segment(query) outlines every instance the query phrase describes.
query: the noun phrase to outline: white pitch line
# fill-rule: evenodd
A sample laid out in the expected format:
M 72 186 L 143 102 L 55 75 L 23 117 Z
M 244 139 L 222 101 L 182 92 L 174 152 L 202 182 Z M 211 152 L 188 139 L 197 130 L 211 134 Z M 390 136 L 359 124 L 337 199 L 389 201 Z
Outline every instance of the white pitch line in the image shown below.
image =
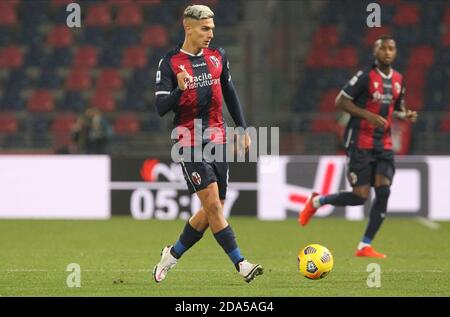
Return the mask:
M 428 228 L 432 230 L 438 230 L 440 227 L 441 226 L 437 223 L 427 219 L 423 217 L 418 217 L 417 216 L 416 221 Z

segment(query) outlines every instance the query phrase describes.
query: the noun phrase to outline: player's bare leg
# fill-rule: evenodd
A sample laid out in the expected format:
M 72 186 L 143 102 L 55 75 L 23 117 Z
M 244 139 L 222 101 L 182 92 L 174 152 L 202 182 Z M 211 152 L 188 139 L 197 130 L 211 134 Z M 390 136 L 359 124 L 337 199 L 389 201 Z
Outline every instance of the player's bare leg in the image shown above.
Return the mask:
M 209 226 L 208 222 L 208 218 L 206 212 L 202 206 L 189 220 L 190 225 L 198 231 L 205 231 L 208 227 Z M 222 209 L 224 206 L 225 201 L 221 200 Z
M 386 255 L 378 252 L 373 248 L 371 244 L 375 236 L 382 224 L 384 220 L 386 214 L 388 198 L 389 198 L 391 181 L 387 177 L 383 175 L 377 174 L 375 177 L 375 190 L 376 196 L 373 204 L 371 210 L 368 224 L 366 230 L 362 239 L 358 246 L 358 249 L 355 254 L 356 256 L 365 257 L 382 258 L 386 258 Z
M 248 282 L 252 281 L 257 276 L 263 273 L 262 267 L 258 264 L 253 264 L 245 260 L 241 253 L 236 241 L 234 233 L 231 227 L 228 223 L 223 214 L 223 205 L 219 198 L 219 194 L 217 183 L 212 183 L 206 188 L 197 193 L 207 217 L 209 226 L 216 240 L 221 246 L 225 252 L 229 257 L 242 277 Z

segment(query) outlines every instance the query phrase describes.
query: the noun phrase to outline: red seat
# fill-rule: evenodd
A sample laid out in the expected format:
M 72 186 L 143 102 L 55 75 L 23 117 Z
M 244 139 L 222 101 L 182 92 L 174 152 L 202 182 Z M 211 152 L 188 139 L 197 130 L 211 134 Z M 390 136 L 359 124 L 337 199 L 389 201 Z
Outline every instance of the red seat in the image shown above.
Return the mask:
M 98 26 L 105 27 L 110 25 L 111 23 L 111 15 L 110 8 L 107 4 L 103 3 L 97 3 L 89 6 L 87 10 L 85 22 L 86 26 Z
M 3 68 L 18 68 L 22 66 L 23 62 L 23 54 L 22 50 L 19 46 L 12 45 L 2 48 L 4 49 L 0 49 L 0 69 Z
M 443 19 L 443 25 L 449 27 L 450 27 L 450 4 L 448 4 L 446 8 L 446 9 Z
M 330 67 L 333 63 L 333 59 L 330 54 L 327 48 L 312 48 L 310 52 L 307 61 L 307 66 L 314 67 Z
M 425 69 L 422 67 L 415 67 L 414 63 L 410 65 L 407 69 L 404 75 L 407 80 L 407 89 L 408 93 L 412 90 L 420 89 L 424 87 L 426 74 Z
M 329 47 L 337 46 L 339 41 L 337 29 L 335 26 L 321 26 L 315 33 L 313 41 L 314 44 L 313 47 L 322 47 L 320 48 Z
M 22 0 L 2 0 L 0 3 L 0 9 L 1 9 L 6 6 L 16 7 L 20 2 Z
M 405 3 L 397 6 L 396 12 L 393 19 L 394 23 L 395 24 L 399 26 L 408 26 L 417 25 L 419 22 L 420 14 L 419 7 L 415 4 L 409 3 Z
M 421 110 L 423 106 L 424 102 L 424 96 L 423 89 L 415 89 L 417 90 L 407 88 L 407 92 L 405 96 L 405 102 L 409 109 L 416 111 Z
M 317 117 L 312 123 L 312 131 L 317 133 L 328 132 L 336 132 L 338 125 L 335 118 L 332 118 L 328 116 L 324 117 Z
M 17 24 L 17 15 L 15 6 L 13 2 L 11 2 L 5 1 L 0 4 L 0 26 L 13 26 Z
M 152 25 L 154 26 L 149 26 L 144 29 L 142 33 L 142 44 L 147 47 L 149 47 L 158 48 L 167 46 L 169 41 L 167 28 L 165 26 L 161 25 Z
M 433 65 L 434 61 L 434 51 L 433 47 L 426 45 L 420 45 L 422 46 L 417 46 L 412 49 L 410 54 L 409 61 L 409 65 L 414 65 L 414 67 L 421 66 L 429 67 Z
M 322 94 L 321 102 L 320 100 L 319 105 L 319 111 L 322 112 L 334 112 L 335 110 L 335 101 L 340 91 L 339 89 L 330 89 L 326 91 Z
M 55 26 L 50 32 L 47 39 L 47 44 L 52 47 L 69 47 L 72 43 L 73 39 L 72 32 L 70 28 L 64 25 L 59 25 L 61 26 Z
M 148 61 L 146 56 L 146 52 L 145 48 L 138 46 L 134 47 L 130 47 L 125 49 L 123 56 L 122 62 L 122 66 L 128 68 L 140 68 L 146 66 Z
M 391 30 L 390 28 L 385 26 L 381 26 L 381 27 L 368 28 L 364 41 L 364 44 L 368 47 L 372 47 L 374 43 L 379 37 L 383 35 L 387 35 L 391 34 Z
M 42 89 L 41 90 L 37 90 L 33 92 L 33 93 L 28 101 L 27 107 L 28 111 L 33 112 L 49 112 L 54 110 L 54 100 L 52 95 L 49 90 Z
M 89 70 L 85 68 L 73 68 L 68 75 L 66 79 L 65 86 L 65 88 L 71 91 L 79 91 L 83 90 L 88 89 L 91 87 L 91 79 Z
M 441 132 L 450 133 L 450 115 L 449 115 L 441 121 L 440 127 L 439 129 Z
M 7 134 L 13 134 L 17 132 L 18 130 L 19 124 L 17 119 L 15 115 L 11 113 L 2 113 L 4 114 L 0 114 L 0 133 Z
M 93 46 L 83 46 L 79 48 L 75 54 L 74 61 L 74 66 L 83 67 L 92 67 L 96 66 L 97 62 L 97 48 Z
M 107 0 L 107 3 L 110 5 L 118 6 L 126 4 L 129 4 L 133 2 L 133 0 Z
M 136 0 L 136 4 L 140 6 L 156 6 L 161 4 L 161 0 Z
M 442 38 L 442 44 L 447 47 L 449 47 L 450 45 L 450 23 L 449 23 L 444 32 Z
M 96 90 L 94 94 L 92 96 L 90 101 L 90 105 L 97 108 L 103 112 L 110 112 L 115 110 L 115 100 L 113 95 L 111 91 L 107 90 Z
M 139 132 L 140 125 L 137 116 L 134 114 L 124 114 L 117 118 L 114 125 L 114 130 L 116 134 L 121 135 L 133 135 Z
M 338 50 L 333 63 L 335 67 L 350 68 L 354 67 L 358 65 L 358 53 L 356 49 L 354 47 L 350 46 L 346 46 L 342 47 Z
M 57 116 L 53 122 L 52 121 L 51 129 L 52 133 L 57 135 L 62 134 L 66 134 L 71 133 L 77 121 L 77 116 L 73 114 L 62 114 L 58 116 Z
M 376 2 L 380 5 L 396 5 L 400 4 L 403 0 L 379 0 Z
M 116 20 L 117 25 L 122 26 L 137 26 L 141 25 L 143 20 L 141 12 L 139 8 L 136 4 L 132 3 L 122 5 L 118 8 L 118 12 Z
M 121 89 L 123 85 L 123 81 L 120 74 L 118 70 L 113 68 L 109 68 L 107 69 L 103 69 L 97 78 L 96 84 L 96 88 L 104 90 L 105 89 L 109 89 L 114 90 Z
M 77 117 L 73 114 L 62 114 L 56 117 L 51 126 L 51 130 L 53 135 L 53 146 L 57 149 L 63 146 L 69 146 L 72 142 L 72 132 L 75 125 L 77 121 Z

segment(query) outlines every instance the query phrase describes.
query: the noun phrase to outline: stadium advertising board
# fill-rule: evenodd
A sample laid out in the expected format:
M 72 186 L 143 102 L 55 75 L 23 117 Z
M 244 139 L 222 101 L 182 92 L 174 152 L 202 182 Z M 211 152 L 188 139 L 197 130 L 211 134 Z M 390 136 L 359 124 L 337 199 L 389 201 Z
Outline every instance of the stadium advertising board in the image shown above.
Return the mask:
M 0 211 L 0 218 L 78 219 L 106 219 L 110 217 L 110 160 L 108 156 L 63 156 L 41 155 L 37 156 L 27 155 L 22 156 L 9 155 L 0 157 L 0 190 L 1 194 Z
M 142 157 L 138 158 L 122 157 L 113 157 L 112 162 L 111 203 L 113 215 L 130 215 L 136 219 L 158 219 L 162 220 L 187 219 L 200 208 L 200 202 L 195 194 L 189 194 L 180 164 L 174 163 L 168 158 Z M 256 180 L 256 163 L 241 164 L 230 163 L 230 181 L 227 193 L 227 197 L 224 208 L 225 217 L 240 215 L 256 216 L 257 185 Z
M 264 220 L 282 220 L 288 217 L 296 217 L 305 204 L 309 194 L 313 191 L 323 194 L 328 194 L 344 190 L 351 190 L 346 178 L 345 165 L 345 156 L 323 156 L 317 157 L 311 156 L 293 157 L 283 156 L 281 157 L 263 157 L 264 164 L 258 164 L 258 218 Z M 450 157 L 423 157 L 415 156 L 413 157 L 397 157 L 396 162 L 396 172 L 391 190 L 391 194 L 388 205 L 388 216 L 415 216 L 427 218 L 431 220 L 450 220 Z M 321 207 L 317 213 L 317 217 L 336 216 L 344 216 L 350 220 L 360 220 L 369 215 L 370 209 L 370 201 L 374 196 L 372 191 L 371 197 L 364 206 L 358 206 L 336 207 L 329 205 Z

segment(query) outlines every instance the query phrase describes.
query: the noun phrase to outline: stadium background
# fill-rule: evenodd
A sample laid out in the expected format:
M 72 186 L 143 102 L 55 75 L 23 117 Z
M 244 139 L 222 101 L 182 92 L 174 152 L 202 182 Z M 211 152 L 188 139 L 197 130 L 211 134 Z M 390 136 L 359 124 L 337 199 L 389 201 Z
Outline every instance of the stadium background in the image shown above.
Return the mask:
M 450 141 L 449 92 L 450 8 L 447 1 L 377 1 L 381 6 L 381 28 L 367 28 L 366 23 L 368 1 L 269 1 L 203 0 L 217 12 L 214 45 L 224 47 L 230 56 L 233 77 L 243 102 L 248 120 L 253 126 L 279 126 L 281 131 L 280 154 L 337 154 L 341 148 L 338 136 L 341 130 L 337 123 L 334 102 L 335 94 L 357 70 L 371 63 L 371 47 L 377 36 L 386 33 L 394 34 L 399 50 L 395 67 L 406 76 L 408 90 L 406 102 L 412 109 L 420 111 L 420 121 L 415 125 L 400 128 L 404 145 L 398 145 L 401 154 L 447 154 Z M 82 9 L 82 27 L 70 29 L 66 25 L 68 0 L 31 1 L 3 0 L 0 4 L 0 144 L 2 153 L 52 153 L 65 145 L 70 145 L 70 132 L 78 114 L 91 105 L 99 107 L 105 114 L 115 133 L 111 154 L 142 154 L 167 155 L 169 148 L 168 133 L 171 129 L 171 116 L 161 120 L 155 113 L 153 83 L 158 61 L 167 50 L 184 39 L 179 17 L 189 1 L 127 0 L 79 1 Z M 71 150 L 77 152 L 72 143 Z
M 138 295 L 204 295 L 203 291 L 218 295 L 304 295 L 293 279 L 272 293 L 278 279 L 269 276 L 262 288 L 249 291 L 231 289 L 219 290 L 202 285 L 197 289 L 171 289 L 156 292 L 135 284 L 147 278 L 146 267 L 134 251 L 157 257 L 156 249 L 177 235 L 181 222 L 162 223 L 157 220 L 184 219 L 199 206 L 194 197 L 188 196 L 181 174 L 171 165 L 169 136 L 172 126 L 170 116 L 160 119 L 154 109 L 154 80 L 157 64 L 166 51 L 183 40 L 180 16 L 185 6 L 194 2 L 182 0 L 78 0 L 82 10 L 82 28 L 66 27 L 68 0 L 0 0 L 0 191 L 4 194 L 0 203 L 0 218 L 109 219 L 111 215 L 130 215 L 137 219 L 155 219 L 144 224 L 117 217 L 107 223 L 0 221 L 2 240 L 11 243 L 0 270 L 0 278 L 8 287 L 0 288 L 0 295 L 70 295 L 49 274 L 80 256 L 63 249 L 68 244 L 88 257 L 87 265 L 94 268 L 90 276 L 95 286 L 77 294 L 93 295 L 118 294 L 102 288 L 107 275 L 94 270 L 104 260 L 119 271 L 138 268 L 128 279 L 135 282 L 119 294 Z M 425 221 L 450 219 L 450 167 L 450 113 L 450 4 L 444 0 L 419 1 L 395 0 L 375 1 L 381 5 L 381 28 L 368 28 L 366 6 L 373 1 L 207 0 L 195 2 L 210 5 L 216 14 L 215 46 L 224 46 L 231 61 L 231 71 L 249 123 L 256 127 L 280 127 L 280 153 L 285 164 L 261 184 L 263 170 L 256 164 L 233 165 L 226 215 L 245 215 L 253 218 L 233 221 L 243 245 L 249 248 L 252 237 L 260 241 L 272 236 L 272 242 L 257 247 L 255 253 L 264 254 L 263 262 L 274 268 L 273 258 L 295 258 L 295 248 L 315 240 L 330 246 L 337 257 L 336 280 L 341 285 L 309 290 L 308 295 L 358 294 L 347 281 L 346 271 L 349 267 L 361 273 L 361 267 L 342 259 L 355 243 L 333 228 L 341 227 L 356 239 L 363 227 L 343 219 L 325 219 L 300 239 L 294 223 L 253 222 L 261 206 L 266 206 L 259 218 L 278 220 L 296 216 L 304 197 L 322 178 L 323 167 L 332 165 L 341 173 L 334 176 L 333 187 L 346 188 L 342 169 L 342 130 L 346 118 L 334 110 L 334 99 L 344 84 L 360 68 L 372 62 L 372 44 L 380 34 L 390 33 L 397 39 L 398 55 L 394 67 L 405 75 L 407 86 L 406 105 L 421 113 L 415 126 L 397 122 L 394 140 L 401 170 L 396 181 L 402 189 L 401 201 L 392 213 L 420 217 L 426 226 L 394 219 L 386 224 L 389 237 L 402 236 L 415 229 L 416 238 L 402 239 L 404 246 L 382 238 L 379 242 L 390 246 L 389 253 L 412 261 L 408 269 L 424 275 L 412 283 L 395 279 L 406 262 L 395 260 L 388 265 L 393 278 L 381 295 L 399 295 L 401 284 L 406 294 L 449 295 L 448 285 L 440 284 L 450 272 L 447 262 L 428 263 L 423 255 L 437 243 L 448 240 L 448 225 Z M 114 130 L 109 157 L 52 155 L 60 152 L 79 153 L 70 135 L 77 119 L 89 107 L 99 108 Z M 50 280 L 47 288 L 28 288 L 28 275 L 19 270 L 32 266 L 31 271 L 38 267 L 39 282 Z M 368 203 L 363 210 L 336 209 L 334 215 L 360 221 L 369 212 Z M 294 191 L 297 196 L 287 193 L 291 202 L 271 190 L 277 182 L 283 182 L 282 187 Z M 122 260 L 108 260 L 119 251 L 130 255 L 125 270 Z M 416 253 L 406 255 L 397 250 L 414 246 Z M 217 271 L 211 277 L 219 279 L 228 275 Z M 441 230 L 427 231 L 428 226 L 440 226 Z M 208 252 L 215 252 L 214 242 L 210 241 Z M 424 292 L 422 284 L 435 286 Z M 211 265 L 222 267 L 215 258 Z M 443 252 L 450 252 L 447 245 L 442 245 Z M 27 250 L 35 255 L 28 261 Z M 67 236 L 66 228 L 78 242 Z M 321 232 L 334 231 L 324 238 Z M 65 273 L 55 273 L 62 281 Z M 289 177 L 282 179 L 278 175 L 287 173 Z M 438 271 L 440 278 L 429 277 Z

